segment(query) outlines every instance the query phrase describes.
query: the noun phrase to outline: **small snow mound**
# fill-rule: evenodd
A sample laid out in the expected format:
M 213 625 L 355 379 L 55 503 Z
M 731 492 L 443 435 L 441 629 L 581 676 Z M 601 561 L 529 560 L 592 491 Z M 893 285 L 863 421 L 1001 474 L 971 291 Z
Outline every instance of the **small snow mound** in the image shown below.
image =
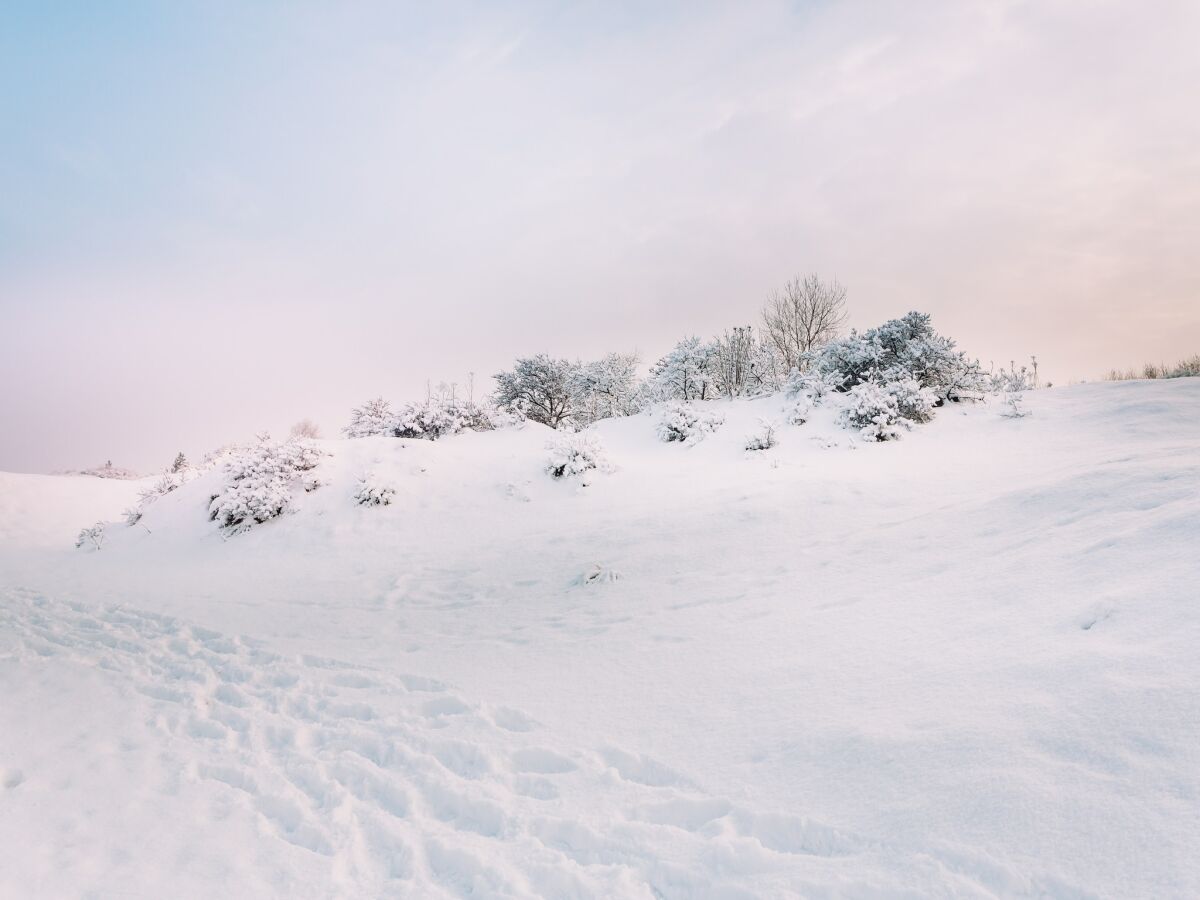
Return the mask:
M 576 578 L 575 584 L 583 586 L 616 582 L 622 578 L 621 574 L 617 571 L 600 563 L 596 563 Z

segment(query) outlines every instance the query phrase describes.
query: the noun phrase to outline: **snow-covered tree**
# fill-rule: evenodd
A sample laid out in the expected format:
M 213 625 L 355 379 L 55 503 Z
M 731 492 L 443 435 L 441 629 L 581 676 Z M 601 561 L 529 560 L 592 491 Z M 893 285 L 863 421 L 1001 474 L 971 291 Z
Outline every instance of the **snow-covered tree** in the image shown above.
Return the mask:
M 641 407 L 641 399 L 637 369 L 639 362 L 637 354 L 611 353 L 599 360 L 579 366 L 575 373 L 572 386 L 574 396 L 573 407 L 575 411 L 574 420 L 577 424 L 586 426 L 602 419 L 630 415 L 638 412 Z
M 189 468 L 190 468 L 190 464 L 182 451 L 177 454 L 170 471 L 173 473 L 180 473 Z
M 709 364 L 714 352 L 713 346 L 702 342 L 699 338 L 692 336 L 681 341 L 651 368 L 649 383 L 652 395 L 658 400 L 680 400 L 707 399 L 715 393 Z
M 499 373 L 494 376 L 496 383 L 495 402 L 499 408 L 520 410 L 528 419 L 556 428 L 571 422 L 576 410 L 576 377 L 581 364 L 564 359 L 554 359 L 544 353 L 535 356 L 517 359 L 512 370 Z
M 734 328 L 717 337 L 711 343 L 706 365 L 715 394 L 730 398 L 774 392 L 780 388 L 785 370 L 782 359 L 771 345 L 758 339 L 750 325 Z
M 347 438 L 358 438 L 391 434 L 395 426 L 395 416 L 391 409 L 389 402 L 381 397 L 377 397 L 352 410 L 350 423 L 342 429 Z

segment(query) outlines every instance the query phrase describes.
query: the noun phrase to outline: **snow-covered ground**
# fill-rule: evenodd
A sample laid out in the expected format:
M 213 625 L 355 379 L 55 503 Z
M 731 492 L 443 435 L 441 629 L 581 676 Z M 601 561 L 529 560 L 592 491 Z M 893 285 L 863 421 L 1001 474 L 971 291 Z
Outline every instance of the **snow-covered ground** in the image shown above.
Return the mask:
M 146 483 L 0 474 L 0 897 L 456 896 L 641 897 L 909 896 L 1187 897 L 1200 895 L 1200 379 L 1087 385 L 1026 395 L 1031 417 L 1004 419 L 997 404 L 948 408 L 897 443 L 859 444 L 822 409 L 806 425 L 780 428 L 780 446 L 756 454 L 742 449 L 759 418 L 781 415 L 782 398 L 717 404 L 727 423 L 694 447 L 660 442 L 647 415 L 596 425 L 616 471 L 558 483 L 542 472 L 548 430 L 537 426 L 423 442 L 382 438 L 322 442 L 321 489 L 301 497 L 296 513 L 225 540 L 205 511 L 223 476 L 215 470 L 155 502 L 138 525 L 111 524 L 102 550 L 73 548 L 79 527 L 118 516 Z M 351 498 L 365 473 L 397 490 L 391 506 L 362 507 Z

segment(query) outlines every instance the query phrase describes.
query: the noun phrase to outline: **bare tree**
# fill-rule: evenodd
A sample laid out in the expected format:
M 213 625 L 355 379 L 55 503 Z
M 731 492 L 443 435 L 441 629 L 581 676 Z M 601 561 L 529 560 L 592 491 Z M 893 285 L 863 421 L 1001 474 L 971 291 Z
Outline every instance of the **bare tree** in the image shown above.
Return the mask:
M 836 281 L 825 282 L 813 273 L 803 279 L 795 278 L 772 296 L 764 307 L 762 313 L 764 333 L 782 356 L 787 370 L 799 367 L 804 354 L 836 337 L 846 322 L 845 287 Z
M 296 438 L 315 439 L 320 438 L 321 434 L 319 426 L 310 419 L 306 418 L 299 421 L 292 426 L 290 430 L 291 437 Z

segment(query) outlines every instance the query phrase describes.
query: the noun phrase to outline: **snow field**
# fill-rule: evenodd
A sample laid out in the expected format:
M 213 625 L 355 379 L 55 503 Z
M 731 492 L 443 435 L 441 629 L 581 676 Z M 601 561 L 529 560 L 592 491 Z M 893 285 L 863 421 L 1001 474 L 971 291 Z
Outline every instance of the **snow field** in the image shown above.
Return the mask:
M 321 489 L 297 497 L 296 512 L 226 539 L 205 512 L 222 475 L 210 472 L 148 507 L 142 527 L 113 526 L 100 552 L 71 548 L 78 527 L 104 515 L 89 480 L 0 475 L 0 510 L 22 509 L 23 522 L 5 516 L 0 573 L 0 894 L 70 896 L 85 894 L 355 896 L 918 896 L 1189 897 L 1200 889 L 1200 613 L 1200 380 L 1083 386 L 1026 395 L 1030 417 L 1006 420 L 998 404 L 947 408 L 894 444 L 862 444 L 836 423 L 836 408 L 816 407 L 802 426 L 780 426 L 777 448 L 745 451 L 760 418 L 786 419 L 783 397 L 712 405 L 726 421 L 694 444 L 659 441 L 652 416 L 601 422 L 594 430 L 615 470 L 556 481 L 545 474 L 547 430 L 535 426 L 428 442 L 385 438 L 322 442 Z M 355 502 L 364 473 L 391 493 L 387 506 Z

